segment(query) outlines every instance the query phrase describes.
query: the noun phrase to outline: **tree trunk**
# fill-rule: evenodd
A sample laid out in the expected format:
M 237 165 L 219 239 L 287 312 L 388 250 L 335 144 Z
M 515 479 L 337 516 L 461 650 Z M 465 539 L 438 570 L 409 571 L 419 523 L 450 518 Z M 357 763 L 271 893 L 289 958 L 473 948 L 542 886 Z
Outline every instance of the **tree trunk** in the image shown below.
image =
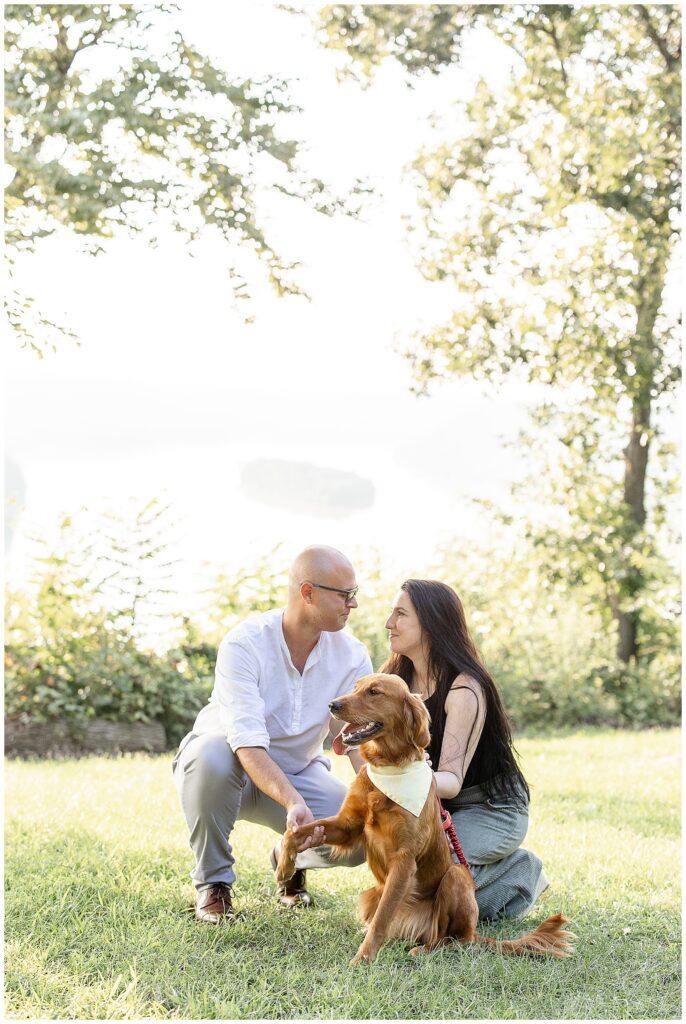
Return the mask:
M 631 437 L 624 451 L 625 468 L 624 479 L 624 501 L 629 510 L 629 520 L 634 536 L 644 526 L 646 518 L 645 503 L 645 487 L 648 459 L 650 419 L 650 400 L 634 400 Z M 610 605 L 618 626 L 617 656 L 624 664 L 636 658 L 639 652 L 637 639 L 638 613 L 634 611 L 628 612 L 623 609 L 618 594 L 610 596 Z M 632 590 L 639 591 L 641 582 L 637 579 L 633 581 Z M 634 568 L 633 572 L 636 576 L 640 575 L 639 570 Z
M 649 401 L 635 400 L 633 410 L 632 433 L 628 444 L 624 451 L 625 466 L 624 483 L 624 501 L 629 507 L 632 520 L 639 529 L 645 524 L 646 517 L 645 506 L 645 486 L 647 470 L 649 443 L 650 417 L 651 410 Z
M 628 508 L 628 534 L 626 539 L 629 544 L 644 526 L 646 521 L 645 490 L 650 440 L 651 414 L 651 392 L 655 369 L 655 345 L 654 332 L 661 301 L 665 271 L 664 260 L 658 255 L 647 267 L 637 283 L 637 316 L 635 345 L 633 354 L 636 366 L 636 375 L 641 387 L 633 393 L 631 437 L 624 451 L 624 501 Z M 633 568 L 628 588 L 630 593 L 622 595 L 616 593 L 610 597 L 610 605 L 618 626 L 617 657 L 625 663 L 638 657 L 639 651 L 637 636 L 639 612 L 624 610 L 622 598 L 635 597 L 644 583 L 639 568 Z
M 619 610 L 618 617 L 618 631 L 617 654 L 618 658 L 626 664 L 638 657 L 637 629 L 638 622 L 636 613 L 627 613 Z

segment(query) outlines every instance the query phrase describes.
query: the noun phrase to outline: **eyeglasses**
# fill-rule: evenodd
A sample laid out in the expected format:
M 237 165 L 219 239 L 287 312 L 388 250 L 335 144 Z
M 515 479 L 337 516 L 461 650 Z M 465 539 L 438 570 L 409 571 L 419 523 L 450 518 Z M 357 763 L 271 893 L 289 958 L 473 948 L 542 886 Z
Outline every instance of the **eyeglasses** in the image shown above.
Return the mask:
M 319 584 L 312 583 L 312 588 L 322 589 L 340 594 L 345 598 L 345 603 L 348 604 L 354 600 L 359 588 L 359 587 L 348 589 L 343 589 L 335 588 Z

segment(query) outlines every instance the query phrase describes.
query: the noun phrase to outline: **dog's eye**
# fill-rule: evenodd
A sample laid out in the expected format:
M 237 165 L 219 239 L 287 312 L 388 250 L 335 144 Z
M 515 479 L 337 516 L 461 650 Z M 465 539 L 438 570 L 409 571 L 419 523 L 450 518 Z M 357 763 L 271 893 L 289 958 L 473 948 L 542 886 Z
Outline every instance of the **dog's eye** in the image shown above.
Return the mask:
M 375 696 L 379 694 L 380 692 L 378 689 L 374 688 L 370 688 L 367 692 L 367 694 L 371 696 Z

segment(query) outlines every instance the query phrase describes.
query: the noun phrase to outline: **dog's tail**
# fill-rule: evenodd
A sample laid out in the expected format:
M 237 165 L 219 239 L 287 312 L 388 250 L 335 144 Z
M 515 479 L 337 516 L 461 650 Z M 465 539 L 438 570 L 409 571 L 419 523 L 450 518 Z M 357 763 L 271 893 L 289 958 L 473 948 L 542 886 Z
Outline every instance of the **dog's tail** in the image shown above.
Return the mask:
M 557 914 L 546 919 L 533 931 L 515 940 L 498 940 L 474 934 L 473 941 L 487 945 L 495 951 L 508 955 L 526 955 L 541 956 L 550 955 L 560 958 L 568 957 L 575 950 L 568 940 L 576 938 L 573 932 L 561 928 L 569 920 L 561 914 Z

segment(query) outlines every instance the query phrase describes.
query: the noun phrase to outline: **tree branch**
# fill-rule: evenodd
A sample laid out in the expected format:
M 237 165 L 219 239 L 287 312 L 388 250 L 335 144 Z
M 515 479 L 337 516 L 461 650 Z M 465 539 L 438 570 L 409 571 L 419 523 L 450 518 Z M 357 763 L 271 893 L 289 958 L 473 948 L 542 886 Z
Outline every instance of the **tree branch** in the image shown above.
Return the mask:
M 637 12 L 646 27 L 647 32 L 650 38 L 658 49 L 666 64 L 669 71 L 672 71 L 678 63 L 678 58 L 671 53 L 664 38 L 660 35 L 651 19 L 650 14 L 645 5 L 636 5 Z
M 559 62 L 565 89 L 568 89 L 568 79 L 564 62 L 560 46 L 560 42 L 556 31 L 554 21 L 550 17 L 550 29 L 549 31 L 543 27 L 543 30 L 552 37 L 555 49 Z

